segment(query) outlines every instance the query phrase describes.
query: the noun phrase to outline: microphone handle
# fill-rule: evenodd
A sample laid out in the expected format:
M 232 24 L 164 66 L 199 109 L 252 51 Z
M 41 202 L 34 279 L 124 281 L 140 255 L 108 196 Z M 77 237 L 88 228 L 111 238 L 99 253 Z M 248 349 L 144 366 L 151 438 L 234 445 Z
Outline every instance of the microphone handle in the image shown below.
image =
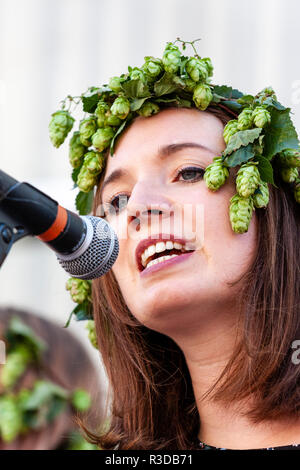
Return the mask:
M 83 219 L 76 214 L 62 207 L 54 200 L 30 184 L 18 182 L 0 170 L 0 211 L 7 215 L 14 221 L 16 228 L 23 227 L 31 234 L 36 236 L 42 241 L 59 254 L 66 255 L 73 253 L 81 246 L 85 239 L 87 228 Z

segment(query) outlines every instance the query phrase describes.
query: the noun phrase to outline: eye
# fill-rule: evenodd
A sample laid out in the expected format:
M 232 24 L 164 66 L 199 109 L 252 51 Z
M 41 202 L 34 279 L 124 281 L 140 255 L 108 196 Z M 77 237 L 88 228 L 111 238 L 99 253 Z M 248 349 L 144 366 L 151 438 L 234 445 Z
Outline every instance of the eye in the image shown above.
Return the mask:
M 105 205 L 106 206 L 108 206 L 108 210 L 105 210 L 105 213 L 109 213 L 109 214 L 113 213 L 117 213 L 124 208 L 127 202 L 128 198 L 128 196 L 126 194 L 122 193 L 112 197 Z
M 199 167 L 186 167 L 177 171 L 176 178 L 179 176 L 183 176 L 183 180 L 190 183 L 194 183 L 198 181 L 204 176 L 205 170 Z M 105 215 L 114 213 L 116 214 L 123 209 L 126 205 L 128 201 L 128 197 L 125 193 L 121 193 L 115 196 L 113 196 L 105 205 L 106 208 L 108 205 L 108 210 L 105 210 Z M 183 175 L 187 176 L 186 180 Z
M 191 182 L 191 183 L 199 181 L 200 177 L 202 178 L 205 172 L 205 170 L 201 168 L 197 167 L 187 167 L 180 169 L 177 173 L 176 177 L 178 177 L 180 175 L 181 175 L 183 176 L 183 180 L 186 181 Z M 183 174 L 187 176 L 187 178 L 184 178 Z

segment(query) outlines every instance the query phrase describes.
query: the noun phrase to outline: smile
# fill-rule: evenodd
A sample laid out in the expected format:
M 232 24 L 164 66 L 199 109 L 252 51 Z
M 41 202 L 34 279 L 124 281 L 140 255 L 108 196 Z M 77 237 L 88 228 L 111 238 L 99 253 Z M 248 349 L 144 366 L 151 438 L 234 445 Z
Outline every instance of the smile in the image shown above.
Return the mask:
M 142 277 L 147 276 L 151 274 L 181 262 L 183 262 L 193 255 L 194 251 L 178 255 L 163 256 L 163 257 L 157 259 L 155 263 L 151 264 L 153 262 L 150 262 L 144 270 L 140 272 L 140 276 Z

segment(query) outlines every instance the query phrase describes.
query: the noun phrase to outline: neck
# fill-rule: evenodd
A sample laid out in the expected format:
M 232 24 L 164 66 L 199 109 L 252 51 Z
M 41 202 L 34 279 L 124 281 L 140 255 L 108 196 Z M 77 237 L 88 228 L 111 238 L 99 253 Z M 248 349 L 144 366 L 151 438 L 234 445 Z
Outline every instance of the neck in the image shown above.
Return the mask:
M 203 320 L 203 324 L 191 330 L 187 336 L 186 332 L 172 336 L 184 354 L 191 377 L 194 393 L 201 424 L 198 437 L 203 442 L 211 446 L 239 449 L 269 447 L 300 443 L 300 422 L 287 419 L 254 423 L 245 414 L 253 405 L 254 398 L 250 396 L 245 400 L 228 404 L 212 400 L 211 395 L 205 396 L 220 376 L 231 356 L 240 337 L 237 318 L 231 310 L 218 315 L 218 312 L 212 313 Z

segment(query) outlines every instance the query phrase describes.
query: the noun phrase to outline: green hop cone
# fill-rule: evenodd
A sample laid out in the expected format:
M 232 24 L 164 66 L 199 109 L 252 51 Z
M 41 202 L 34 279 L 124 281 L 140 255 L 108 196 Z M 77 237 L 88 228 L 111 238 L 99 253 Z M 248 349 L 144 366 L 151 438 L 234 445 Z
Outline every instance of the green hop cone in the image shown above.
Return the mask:
M 71 402 L 73 404 L 71 405 L 79 411 L 84 412 L 88 410 L 90 408 L 91 404 L 91 398 L 89 394 L 86 390 L 79 388 L 72 393 Z
M 236 180 L 236 186 L 238 194 L 243 197 L 247 198 L 251 196 L 259 185 L 261 180 L 259 171 L 257 167 L 257 163 L 252 161 L 242 164 L 237 173 Z
M 167 44 L 163 54 L 162 61 L 163 66 L 165 71 L 170 74 L 176 74 L 177 71 L 180 65 L 181 59 L 181 55 L 180 51 L 178 47 L 172 43 L 167 43 Z
M 101 128 L 97 130 L 93 136 L 92 141 L 93 145 L 97 150 L 101 152 L 107 148 L 110 144 L 111 141 L 114 136 L 114 132 L 112 128 L 110 127 L 104 127 L 106 128 Z
M 226 165 L 222 161 L 221 157 L 216 157 L 213 159 L 213 163 L 207 166 L 203 177 L 205 181 L 208 188 L 214 191 L 218 190 L 225 182 L 229 175 L 229 171 Z
M 299 150 L 293 149 L 285 149 L 278 155 L 279 161 L 280 166 L 284 168 L 296 168 L 300 167 L 300 154 Z
M 148 101 L 149 102 L 145 102 L 137 112 L 140 115 L 145 117 L 149 117 L 150 116 L 158 113 L 160 109 L 158 105 L 155 103 Z
M 55 147 L 59 147 L 65 140 L 68 134 L 72 128 L 75 120 L 69 113 L 69 111 L 61 110 L 56 112 L 51 115 L 52 117 L 49 124 L 49 133 L 50 139 L 52 143 Z
M 16 439 L 22 428 L 22 412 L 20 409 L 14 396 L 10 395 L 0 397 L 0 436 L 3 441 L 8 443 Z
M 137 67 L 135 67 L 130 71 L 129 75 L 130 79 L 135 80 L 140 80 L 144 83 L 146 82 L 146 78 L 144 73 L 143 70 Z
M 94 348 L 98 349 L 97 338 L 94 320 L 88 320 L 86 326 L 87 331 L 88 329 L 88 337 L 90 341 Z
M 121 85 L 122 81 L 120 77 L 115 77 L 110 77 L 108 85 L 110 89 L 116 93 L 118 93 L 123 90 Z
M 253 112 L 253 121 L 256 127 L 262 128 L 264 127 L 271 122 L 271 116 L 268 110 L 263 107 L 259 106 L 255 108 Z
M 110 108 L 108 104 L 102 100 L 100 100 L 97 105 L 95 112 L 95 114 L 97 118 L 97 124 L 100 128 L 105 126 L 106 112 L 110 110 Z
M 184 77 L 185 86 L 185 90 L 190 93 L 193 93 L 195 88 L 197 85 L 198 84 L 191 79 L 192 78 L 187 77 L 185 79 Z
M 236 120 L 230 120 L 225 126 L 223 131 L 223 135 L 225 143 L 228 144 L 232 136 L 237 132 L 238 132 L 238 120 L 234 119 Z
M 109 108 L 109 110 L 105 113 L 104 121 L 104 125 L 98 127 L 119 127 L 122 123 L 122 119 L 112 114 L 112 113 Z
M 298 178 L 299 174 L 298 173 L 298 168 L 283 168 L 280 170 L 280 174 L 283 181 L 287 183 L 291 183 L 295 182 Z
M 158 77 L 163 71 L 163 65 L 161 59 L 155 58 L 151 56 L 147 56 L 145 57 L 144 58 L 145 62 L 142 67 L 142 69 L 146 76 L 152 78 L 150 79 L 154 79 Z
M 69 159 L 70 163 L 73 168 L 76 168 L 80 167 L 83 160 L 84 155 L 86 151 L 86 147 L 81 143 L 79 131 L 75 131 L 77 132 L 74 132 L 72 138 L 70 139 L 69 146 Z
M 269 201 L 269 194 L 268 183 L 261 181 L 257 189 L 261 190 L 261 194 L 256 190 L 252 196 L 253 203 L 256 208 L 262 208 L 267 206 Z
M 72 277 L 70 278 L 69 278 L 66 284 L 66 289 L 70 291 L 70 293 L 72 300 L 76 303 L 81 304 L 86 300 L 90 300 L 91 296 L 91 283 L 88 281 Z
M 300 178 L 298 178 L 295 182 L 295 183 L 293 191 L 294 197 L 296 201 L 296 202 L 300 204 Z
M 94 175 L 98 175 L 102 170 L 104 167 L 104 157 L 100 152 L 90 151 L 85 154 L 83 164 L 84 168 L 89 172 Z
M 116 98 L 113 104 L 110 109 L 112 114 L 123 120 L 127 117 L 130 111 L 130 103 L 126 97 L 121 96 L 117 98 Z
M 253 121 L 252 116 L 253 112 L 250 108 L 246 108 L 239 114 L 238 119 L 238 130 L 246 130 L 251 128 L 252 126 Z
M 268 97 L 272 97 L 273 100 L 277 101 L 277 96 L 276 98 L 275 92 L 272 87 L 265 87 L 258 95 L 263 97 L 263 101 Z
M 77 185 L 81 191 L 87 193 L 91 191 L 97 183 L 97 175 L 95 175 L 87 170 L 84 166 L 82 166 L 77 177 Z
M 95 117 L 90 117 L 81 121 L 79 128 L 80 138 L 81 143 L 87 147 L 91 146 L 91 138 L 96 131 L 97 125 L 97 123 Z
M 247 232 L 248 230 L 254 208 L 252 197 L 245 198 L 236 193 L 230 200 L 229 215 L 232 229 L 235 233 L 239 233 L 241 234 Z
M 193 100 L 197 108 L 201 110 L 205 110 L 207 108 L 211 101 L 213 97 L 213 95 L 209 85 L 203 84 L 199 84 L 195 87 L 193 95 Z
M 187 61 L 186 66 L 186 70 L 191 79 L 196 82 L 203 81 L 205 81 L 208 77 L 208 71 L 206 63 L 200 59 L 199 59 L 192 57 Z
M 210 58 L 206 57 L 207 58 L 203 58 L 200 60 L 206 64 L 207 71 L 208 73 L 208 77 L 212 77 L 213 75 L 213 66 Z
M 1 381 L 2 385 L 6 388 L 10 388 L 14 385 L 25 370 L 28 364 L 31 360 L 32 356 L 29 349 L 23 344 L 19 344 L 16 348 L 7 355 L 6 363 L 3 366 L 1 373 Z

